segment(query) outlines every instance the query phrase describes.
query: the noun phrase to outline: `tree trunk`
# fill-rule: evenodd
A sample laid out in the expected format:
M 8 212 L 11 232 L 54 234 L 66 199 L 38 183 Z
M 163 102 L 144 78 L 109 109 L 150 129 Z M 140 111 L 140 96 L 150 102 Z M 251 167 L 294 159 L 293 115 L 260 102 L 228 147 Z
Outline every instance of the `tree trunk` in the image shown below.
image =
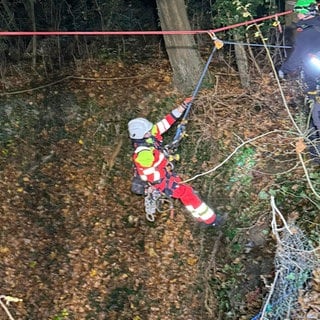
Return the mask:
M 32 64 L 34 68 L 36 67 L 37 49 L 37 38 L 34 34 L 33 36 L 32 39 Z M 30 0 L 30 7 L 31 11 L 30 12 L 30 16 L 32 25 L 32 29 L 35 33 L 37 31 L 35 17 L 35 13 L 34 9 L 35 0 Z
M 193 36 L 191 35 L 164 35 L 164 38 L 166 49 L 173 72 L 174 84 L 177 89 L 185 94 L 190 94 L 195 87 L 199 79 L 204 66 L 202 61 Z M 173 31 L 178 30 L 190 30 L 190 24 L 188 18 L 184 0 L 157 0 L 157 5 L 162 31 L 169 30 Z
M 296 15 L 294 14 L 290 14 L 285 16 L 285 22 L 286 26 L 291 26 L 293 22 L 296 22 L 297 20 Z M 286 0 L 285 3 L 285 11 L 293 10 L 294 6 L 296 1 L 288 0 Z
M 249 69 L 248 60 L 245 48 L 242 44 L 238 44 L 236 45 L 235 46 L 235 51 L 236 61 L 239 73 L 241 85 L 244 88 L 248 88 L 250 85 L 250 80 Z M 240 37 L 235 33 L 234 38 L 236 42 L 239 42 Z
M 32 31 L 36 31 L 35 11 L 35 8 L 34 8 L 36 0 L 29 0 L 24 3 L 26 12 L 29 16 L 31 23 L 32 27 Z M 35 69 L 36 65 L 37 49 L 37 38 L 34 34 L 32 37 L 32 65 Z

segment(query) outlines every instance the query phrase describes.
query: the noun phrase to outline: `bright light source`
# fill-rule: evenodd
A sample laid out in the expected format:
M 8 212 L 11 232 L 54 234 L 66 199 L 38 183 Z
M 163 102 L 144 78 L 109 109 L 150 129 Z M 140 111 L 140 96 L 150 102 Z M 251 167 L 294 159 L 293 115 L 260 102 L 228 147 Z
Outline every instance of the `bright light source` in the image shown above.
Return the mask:
M 316 68 L 320 69 L 320 60 L 317 56 L 313 55 L 312 55 L 310 59 L 310 63 L 311 62 L 313 66 L 318 67 Z

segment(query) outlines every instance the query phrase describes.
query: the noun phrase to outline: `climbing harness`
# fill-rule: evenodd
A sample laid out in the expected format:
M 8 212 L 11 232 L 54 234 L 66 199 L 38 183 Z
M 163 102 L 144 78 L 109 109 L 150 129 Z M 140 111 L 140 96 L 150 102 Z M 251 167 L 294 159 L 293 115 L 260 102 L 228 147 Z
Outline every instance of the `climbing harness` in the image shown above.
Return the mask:
M 174 153 L 176 152 L 181 140 L 186 136 L 186 130 L 187 118 L 192 106 L 192 104 L 199 91 L 204 78 L 208 70 L 210 64 L 212 60 L 214 54 L 217 49 L 221 49 L 223 46 L 223 42 L 215 36 L 214 32 L 208 32 L 209 35 L 213 41 L 214 45 L 211 53 L 207 61 L 199 79 L 191 97 L 191 101 L 187 103 L 187 106 L 182 119 L 178 126 L 172 142 L 170 144 L 166 145 L 164 149 L 165 149 L 168 155 L 175 156 Z
M 162 213 L 170 210 L 170 217 L 173 218 L 174 212 L 173 200 L 169 197 L 163 192 L 161 192 L 157 189 L 151 184 L 147 182 L 142 180 L 139 175 L 135 172 L 133 178 L 131 182 L 131 192 L 137 195 L 144 195 L 144 202 L 146 218 L 148 221 L 153 222 L 155 221 L 155 216 L 156 212 Z

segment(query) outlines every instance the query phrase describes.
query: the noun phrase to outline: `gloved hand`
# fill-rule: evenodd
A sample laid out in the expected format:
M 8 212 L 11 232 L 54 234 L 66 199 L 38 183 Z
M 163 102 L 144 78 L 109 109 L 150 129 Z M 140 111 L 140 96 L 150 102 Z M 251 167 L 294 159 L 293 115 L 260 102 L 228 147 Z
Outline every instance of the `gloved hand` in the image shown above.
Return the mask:
M 280 68 L 278 71 L 278 76 L 280 79 L 284 79 L 284 73 Z
M 183 108 L 184 109 L 186 109 L 191 102 L 193 101 L 193 97 L 189 97 L 185 98 L 185 99 L 181 105 Z
M 185 99 L 177 108 L 177 112 L 181 114 L 183 113 L 188 106 L 193 100 L 193 97 L 187 97 L 189 98 L 185 98 Z M 179 117 L 181 116 L 179 115 L 173 114 L 178 118 Z

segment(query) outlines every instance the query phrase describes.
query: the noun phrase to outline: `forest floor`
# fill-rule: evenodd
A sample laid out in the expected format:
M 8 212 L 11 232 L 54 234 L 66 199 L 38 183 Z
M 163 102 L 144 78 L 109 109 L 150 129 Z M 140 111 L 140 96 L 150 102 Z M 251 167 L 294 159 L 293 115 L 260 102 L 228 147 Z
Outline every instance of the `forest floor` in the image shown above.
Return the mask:
M 66 320 L 70 319 L 153 320 L 250 319 L 257 315 L 274 277 L 274 257 L 277 244 L 271 232 L 271 210 L 268 192 L 279 187 L 279 178 L 290 171 L 290 176 L 282 186 L 296 191 L 304 172 L 296 153 L 296 138 L 282 132 L 294 131 L 273 76 L 268 74 L 255 79 L 250 90 L 241 90 L 236 72 L 211 66 L 216 81 L 214 86 L 205 86 L 195 101 L 187 129 L 188 134 L 181 146 L 181 161 L 176 163 L 176 169 L 185 180 L 203 174 L 189 182 L 213 207 L 230 214 L 224 228 L 203 228 L 188 215 L 180 203 L 176 201 L 173 218 L 168 212 L 158 213 L 154 223 L 145 219 L 143 198 L 132 194 L 130 188 L 132 173 L 131 144 L 127 136 L 127 121 L 134 117 L 142 116 L 157 121 L 185 98 L 172 89 L 171 71 L 165 58 L 156 62 L 126 64 L 120 61 L 83 61 L 66 76 L 30 79 L 27 74 L 9 75 L 3 83 L 1 99 L 0 222 L 1 227 L 0 250 L 0 295 L 20 298 L 20 302 L 12 302 L 6 306 L 15 320 Z M 301 319 L 320 306 L 315 297 L 320 293 L 318 272 L 308 290 L 308 300 L 300 299 Z M 308 232 L 314 236 L 319 233 L 320 217 L 309 214 Z M 312 205 L 299 197 L 301 210 L 312 210 Z M 303 117 L 298 105 L 290 105 L 297 120 Z M 251 140 L 227 161 L 220 165 L 240 144 Z M 0 308 L 0 319 L 10 319 L 4 308 Z M 291 209 L 288 201 L 282 201 L 281 210 Z M 304 221 L 297 209 L 301 226 Z M 315 305 L 310 310 L 310 300 Z M 292 212 L 284 212 L 285 218 Z

